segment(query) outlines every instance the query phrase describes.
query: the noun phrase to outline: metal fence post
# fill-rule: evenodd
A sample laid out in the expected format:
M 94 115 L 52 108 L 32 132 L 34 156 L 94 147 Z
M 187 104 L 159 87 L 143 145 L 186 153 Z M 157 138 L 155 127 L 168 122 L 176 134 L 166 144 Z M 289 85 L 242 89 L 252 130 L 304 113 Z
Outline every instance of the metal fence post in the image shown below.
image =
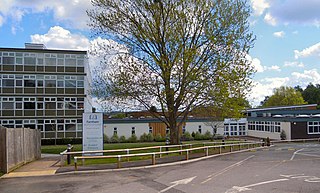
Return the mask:
M 77 157 L 74 157 L 74 161 L 75 171 L 79 170 L 78 169 L 77 164 Z
M 163 157 L 162 156 L 162 152 L 161 154 L 162 150 L 162 147 L 160 145 L 160 151 L 159 158 Z
M 184 146 L 180 145 L 180 151 L 181 149 L 180 154 L 181 155 L 182 155 L 182 151 L 183 147 Z
M 152 165 L 155 165 L 156 163 L 156 154 L 154 152 L 152 155 Z
M 187 150 L 186 153 L 186 160 L 190 159 L 189 158 L 189 150 Z
M 128 149 L 126 149 L 127 155 L 131 154 L 130 153 L 130 150 Z M 129 162 L 129 156 L 127 156 L 127 162 Z
M 208 156 L 209 155 L 208 146 L 206 149 L 206 156 Z
M 117 168 L 121 168 L 121 155 L 118 155 L 117 166 Z
M 219 154 L 223 153 L 222 152 L 222 146 L 220 144 L 219 149 Z

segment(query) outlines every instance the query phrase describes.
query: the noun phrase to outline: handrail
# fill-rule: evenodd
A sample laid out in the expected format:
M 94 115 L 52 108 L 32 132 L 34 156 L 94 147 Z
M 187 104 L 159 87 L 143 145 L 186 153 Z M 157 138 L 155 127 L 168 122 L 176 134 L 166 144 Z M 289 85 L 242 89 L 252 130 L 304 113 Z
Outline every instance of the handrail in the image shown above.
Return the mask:
M 152 164 L 155 165 L 155 161 L 156 155 L 159 155 L 173 153 L 181 153 L 186 152 L 186 160 L 190 159 L 189 158 L 189 152 L 197 150 L 206 149 L 206 156 L 208 156 L 209 155 L 208 150 L 211 148 L 215 148 L 220 147 L 219 154 L 221 154 L 221 149 L 224 147 L 229 147 L 230 145 L 230 151 L 233 151 L 232 147 L 235 146 L 239 146 L 239 150 L 241 149 L 241 145 L 247 145 L 247 149 L 249 149 L 250 145 L 254 145 L 258 144 L 262 145 L 264 143 L 262 142 L 252 142 L 250 143 L 244 143 L 230 144 L 213 146 L 209 146 L 197 147 L 193 148 L 176 150 L 166 151 L 155 152 L 139 153 L 134 154 L 114 155 L 107 155 L 87 156 L 75 156 L 74 158 L 75 170 L 77 170 L 77 160 L 80 159 L 99 159 L 114 158 L 118 158 L 117 165 L 118 168 L 122 167 L 121 166 L 120 161 L 121 163 L 121 158 L 125 158 L 137 156 L 152 156 Z
M 291 142 L 299 142 L 312 141 L 316 141 L 320 142 L 320 138 L 311 138 L 309 139 L 300 139 L 286 140 L 273 140 L 270 142 L 275 143 Z
M 125 152 L 129 150 L 130 151 L 146 150 L 149 149 L 168 148 L 167 147 L 169 148 L 189 146 L 195 145 L 197 144 L 184 144 L 180 145 L 173 145 L 155 146 L 146 147 L 136 148 L 119 149 L 109 150 L 103 150 L 87 151 L 83 151 L 65 152 L 65 151 L 60 153 L 60 155 L 67 155 L 84 154 L 89 154 L 102 153 L 119 152 Z M 198 144 L 201 145 L 201 143 Z

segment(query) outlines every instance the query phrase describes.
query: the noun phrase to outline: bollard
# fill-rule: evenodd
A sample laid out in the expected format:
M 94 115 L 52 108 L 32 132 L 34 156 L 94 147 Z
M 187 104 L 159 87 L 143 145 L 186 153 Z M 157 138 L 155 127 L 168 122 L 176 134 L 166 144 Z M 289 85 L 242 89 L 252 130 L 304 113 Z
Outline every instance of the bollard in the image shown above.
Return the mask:
M 206 151 L 206 156 L 210 155 L 209 154 L 209 151 L 207 146 Z
M 117 166 L 118 169 L 121 168 L 121 157 L 122 156 L 118 155 Z
M 187 149 L 186 154 L 186 160 L 189 160 L 189 151 Z
M 131 154 L 130 153 L 130 150 L 128 149 L 126 149 L 127 155 Z M 127 158 L 127 162 L 129 162 L 129 155 Z
M 77 157 L 74 157 L 74 161 L 75 171 L 79 170 L 78 169 L 77 164 Z
M 152 155 L 152 165 L 155 165 L 156 163 L 156 154 L 154 152 Z
M 222 152 L 222 146 L 219 146 L 219 154 L 223 153 Z
M 162 156 L 161 151 L 162 153 L 162 147 L 160 145 L 160 151 L 159 158 L 163 157 Z
M 69 154 L 67 154 L 67 163 L 68 165 L 71 164 L 71 155 Z M 68 144 L 67 147 L 67 152 L 71 152 L 71 146 L 72 148 L 71 144 Z

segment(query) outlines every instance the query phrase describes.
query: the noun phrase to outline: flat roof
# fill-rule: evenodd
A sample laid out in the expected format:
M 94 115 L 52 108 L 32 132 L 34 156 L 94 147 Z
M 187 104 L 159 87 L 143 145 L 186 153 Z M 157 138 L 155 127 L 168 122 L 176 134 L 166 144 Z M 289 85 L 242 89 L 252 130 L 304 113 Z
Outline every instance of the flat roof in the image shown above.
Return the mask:
M 56 49 L 34 49 L 18 48 L 6 48 L 0 47 L 0 52 L 5 52 L 3 51 L 9 52 L 27 52 L 44 53 L 62 53 L 79 54 L 87 54 L 87 51 L 81 50 L 72 50 Z
M 317 104 L 306 104 L 304 105 L 300 105 L 284 106 L 276 106 L 272 107 L 260 108 L 247 109 L 246 112 L 262 111 L 278 110 L 288 109 L 299 108 L 313 107 L 317 107 Z

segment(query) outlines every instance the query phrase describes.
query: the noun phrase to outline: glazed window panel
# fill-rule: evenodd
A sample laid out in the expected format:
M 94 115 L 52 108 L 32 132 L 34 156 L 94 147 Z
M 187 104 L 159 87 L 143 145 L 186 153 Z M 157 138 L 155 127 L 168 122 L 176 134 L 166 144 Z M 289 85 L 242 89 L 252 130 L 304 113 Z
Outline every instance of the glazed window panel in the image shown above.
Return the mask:
M 15 58 L 13 57 L 5 56 L 1 57 L 3 58 L 2 61 L 3 59 L 3 64 L 10 64 L 8 65 L 13 64 L 11 65 L 15 64 Z

